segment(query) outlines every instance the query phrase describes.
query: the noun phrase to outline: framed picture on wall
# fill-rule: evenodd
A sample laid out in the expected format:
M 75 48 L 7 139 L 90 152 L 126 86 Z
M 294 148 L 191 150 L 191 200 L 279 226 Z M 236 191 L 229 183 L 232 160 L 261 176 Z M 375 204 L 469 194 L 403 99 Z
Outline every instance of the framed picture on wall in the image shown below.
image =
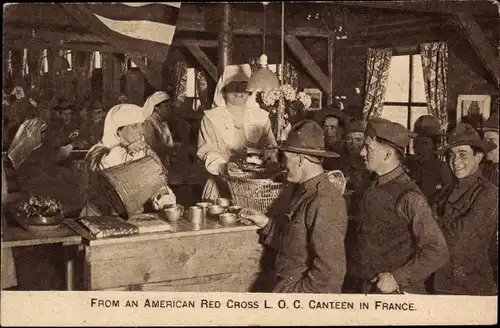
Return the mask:
M 457 123 L 459 123 L 463 117 L 470 115 L 472 116 L 481 115 L 484 120 L 488 119 L 490 115 L 491 101 L 491 95 L 459 95 L 457 103 Z
M 322 107 L 322 93 L 319 89 L 311 88 L 305 88 L 304 91 L 307 94 L 311 97 L 311 104 L 310 108 L 307 109 L 310 111 L 316 111 L 321 109 Z

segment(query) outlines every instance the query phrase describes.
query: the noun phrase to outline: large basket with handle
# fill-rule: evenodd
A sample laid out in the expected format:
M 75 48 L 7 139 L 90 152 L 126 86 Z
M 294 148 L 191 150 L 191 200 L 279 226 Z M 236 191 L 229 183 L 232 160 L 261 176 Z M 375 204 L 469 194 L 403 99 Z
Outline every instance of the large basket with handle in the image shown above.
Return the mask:
M 225 175 L 224 178 L 228 185 L 234 204 L 246 208 L 251 208 L 266 214 L 270 207 L 279 196 L 284 188 L 284 183 L 272 181 L 272 176 L 276 176 L 277 172 L 261 171 L 255 171 L 251 172 L 244 172 L 243 174 L 236 176 Z

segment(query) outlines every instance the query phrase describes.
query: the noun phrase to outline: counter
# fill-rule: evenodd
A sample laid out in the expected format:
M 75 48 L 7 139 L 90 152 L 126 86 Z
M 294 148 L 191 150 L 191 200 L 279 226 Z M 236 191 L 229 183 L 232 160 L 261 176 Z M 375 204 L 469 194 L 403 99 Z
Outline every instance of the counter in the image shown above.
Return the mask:
M 173 232 L 149 233 L 130 236 L 96 239 L 82 231 L 85 257 L 84 264 L 84 290 L 135 290 L 154 291 L 247 292 L 253 289 L 260 271 L 260 262 L 263 251 L 262 247 L 258 242 L 257 227 L 236 224 L 230 227 L 223 227 L 217 221 L 210 219 L 198 225 L 192 223 L 183 218 L 173 224 Z M 76 231 L 80 228 L 75 226 Z

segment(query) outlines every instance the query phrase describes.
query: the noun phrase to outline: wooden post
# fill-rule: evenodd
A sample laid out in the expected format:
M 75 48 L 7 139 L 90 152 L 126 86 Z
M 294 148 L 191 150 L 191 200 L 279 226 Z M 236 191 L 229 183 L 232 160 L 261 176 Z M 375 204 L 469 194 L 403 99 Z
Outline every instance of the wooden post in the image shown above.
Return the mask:
M 328 41 L 328 57 L 329 75 L 330 93 L 328 96 L 328 105 L 332 105 L 333 104 L 334 94 L 334 74 L 335 52 L 335 37 L 333 32 L 332 30 L 329 34 Z
M 219 41 L 218 50 L 218 72 L 222 75 L 226 66 L 231 64 L 232 60 L 232 45 L 233 41 L 232 20 L 232 5 L 229 3 L 221 3 L 222 17 L 219 34 L 218 43 Z

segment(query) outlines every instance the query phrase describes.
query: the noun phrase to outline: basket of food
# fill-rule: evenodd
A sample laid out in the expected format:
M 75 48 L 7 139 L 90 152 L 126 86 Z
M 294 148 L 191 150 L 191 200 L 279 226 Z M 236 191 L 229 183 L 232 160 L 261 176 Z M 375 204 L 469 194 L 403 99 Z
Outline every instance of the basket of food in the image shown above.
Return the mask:
M 251 208 L 266 213 L 269 208 L 281 193 L 284 187 L 284 175 L 278 165 L 271 165 L 261 166 L 255 165 L 251 167 L 247 164 L 238 165 L 241 170 L 238 174 L 228 174 L 223 176 L 229 188 L 234 204 L 246 208 Z
M 23 201 L 17 204 L 14 208 L 14 213 L 18 222 L 22 225 L 38 227 L 50 227 L 59 226 L 62 222 L 64 218 L 62 206 L 58 200 L 49 197 L 33 196 L 27 201 Z

